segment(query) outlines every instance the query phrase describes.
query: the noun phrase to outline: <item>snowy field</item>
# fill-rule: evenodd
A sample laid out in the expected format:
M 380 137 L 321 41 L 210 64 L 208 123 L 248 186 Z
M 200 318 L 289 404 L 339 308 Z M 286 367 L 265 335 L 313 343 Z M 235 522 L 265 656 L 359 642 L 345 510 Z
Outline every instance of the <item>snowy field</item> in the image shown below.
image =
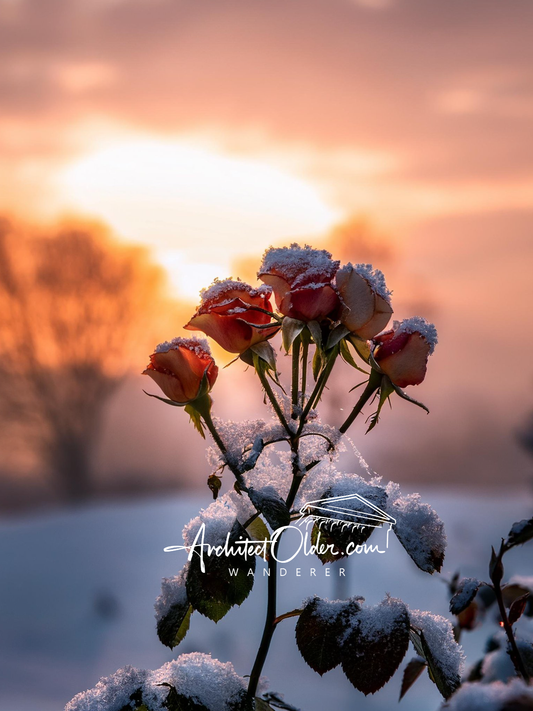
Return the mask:
M 259 640 L 264 616 L 266 582 L 259 564 L 254 591 L 240 608 L 234 608 L 218 625 L 194 613 L 187 638 L 174 653 L 162 646 L 156 637 L 153 604 L 160 590 L 160 578 L 175 575 L 185 562 L 186 553 L 163 553 L 163 547 L 181 543 L 181 528 L 209 498 L 172 498 L 144 503 L 101 505 L 73 511 L 0 523 L 0 555 L 2 572 L 0 594 L 0 711 L 60 711 L 71 697 L 127 663 L 140 668 L 155 668 L 183 652 L 210 652 L 222 661 L 231 661 L 240 675 L 249 674 Z M 362 594 L 370 605 L 379 602 L 386 592 L 403 599 L 410 607 L 448 615 L 447 591 L 441 578 L 420 572 L 392 535 L 385 555 L 355 556 L 341 565 L 348 570 L 346 579 L 339 578 L 334 565 L 328 578 L 319 562 L 302 556 L 285 566 L 287 574 L 280 582 L 279 613 L 298 607 L 303 599 L 314 593 L 331 598 Z M 456 571 L 486 579 L 491 544 L 496 546 L 514 521 L 532 515 L 533 497 L 529 494 L 485 496 L 427 490 L 422 497 L 435 508 L 445 523 L 449 543 L 443 571 L 444 577 Z M 384 689 L 368 699 L 352 688 L 338 668 L 321 678 L 302 661 L 294 643 L 294 618 L 279 624 L 264 671 L 273 689 L 304 711 L 321 711 L 326 707 L 338 711 L 395 709 L 402 676 L 398 673 Z M 437 709 L 441 697 L 425 675 L 398 707 L 416 711 Z M 533 546 L 511 552 L 507 558 L 507 574 L 533 575 Z M 487 635 L 496 628 L 487 620 L 481 630 L 463 636 L 468 660 L 474 663 Z M 316 578 L 309 575 L 309 567 L 317 568 Z M 410 649 L 401 669 L 412 655 Z

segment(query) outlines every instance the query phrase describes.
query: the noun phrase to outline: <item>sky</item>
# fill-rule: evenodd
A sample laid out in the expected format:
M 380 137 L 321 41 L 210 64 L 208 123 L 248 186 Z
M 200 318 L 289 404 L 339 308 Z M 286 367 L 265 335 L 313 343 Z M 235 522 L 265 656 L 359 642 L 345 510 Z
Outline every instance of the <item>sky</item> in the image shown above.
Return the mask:
M 517 447 L 513 433 L 533 405 L 530 320 L 533 213 L 533 83 L 532 2 L 522 0 L 211 0 L 0 0 L 0 210 L 38 219 L 79 212 L 105 220 L 123 239 L 147 244 L 169 272 L 175 293 L 191 301 L 216 276 L 230 276 L 238 260 L 259 256 L 266 247 L 295 238 L 321 246 L 329 230 L 354 215 L 362 215 L 387 237 L 395 253 L 393 278 L 399 317 L 408 316 L 409 284 L 425 295 L 422 307 L 438 324 L 442 339 L 434 359 L 435 380 L 419 387 L 433 401 L 434 419 L 419 425 L 424 448 L 423 464 L 460 481 L 464 467 L 453 461 L 447 436 L 495 482 L 508 467 L 522 483 L 530 476 L 530 463 Z M 391 447 L 407 476 L 417 463 L 402 447 L 414 413 L 389 432 Z M 368 454 L 387 467 L 391 458 L 365 438 Z

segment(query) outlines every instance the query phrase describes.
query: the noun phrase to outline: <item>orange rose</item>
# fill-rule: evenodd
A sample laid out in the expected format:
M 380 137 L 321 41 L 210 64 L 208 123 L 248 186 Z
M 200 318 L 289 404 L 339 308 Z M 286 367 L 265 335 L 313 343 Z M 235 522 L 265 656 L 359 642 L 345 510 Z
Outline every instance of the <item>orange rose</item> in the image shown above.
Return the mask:
M 278 309 L 285 316 L 307 322 L 315 320 L 319 321 L 336 311 L 339 305 L 339 300 L 332 282 L 340 262 L 331 260 L 331 254 L 325 250 L 316 250 L 307 245 L 303 248 L 293 243 L 290 247 L 271 248 L 265 252 L 258 277 L 273 289 Z
M 428 357 L 433 351 L 437 342 L 437 332 L 435 326 L 420 317 L 414 317 L 401 322 L 395 321 L 392 329 L 377 336 L 373 339 L 376 346 L 373 352 L 373 357 L 381 369 L 390 379 L 392 383 L 400 387 L 420 384 L 424 379 L 426 373 Z
M 217 378 L 218 369 L 211 355 L 207 342 L 203 339 L 177 337 L 170 342 L 162 343 L 156 347 L 155 351 L 150 357 L 150 363 L 142 373 L 150 376 L 159 386 L 167 398 L 177 403 L 184 405 L 196 399 L 211 390 Z M 203 383 L 208 389 L 202 388 Z
M 337 272 L 335 282 L 342 305 L 340 321 L 354 334 L 365 340 L 371 339 L 386 327 L 393 312 L 390 302 L 390 292 L 386 286 L 383 274 L 378 270 L 372 270 L 372 265 L 358 264 L 353 266 L 349 263 Z
M 212 286 L 201 293 L 202 301 L 196 313 L 185 327 L 189 330 L 200 330 L 213 339 L 228 352 L 241 354 L 257 343 L 265 340 L 278 331 L 279 325 L 275 324 L 270 328 L 263 328 L 271 322 L 271 316 L 253 308 L 256 307 L 271 312 L 270 298 L 271 288 L 263 286 L 256 289 L 243 282 L 230 280 L 222 281 L 215 280 Z

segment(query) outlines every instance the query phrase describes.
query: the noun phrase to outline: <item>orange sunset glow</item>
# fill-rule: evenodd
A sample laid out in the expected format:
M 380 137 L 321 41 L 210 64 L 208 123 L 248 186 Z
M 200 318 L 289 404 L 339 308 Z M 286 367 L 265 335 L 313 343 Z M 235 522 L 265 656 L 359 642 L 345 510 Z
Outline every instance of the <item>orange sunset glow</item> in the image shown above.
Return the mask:
M 454 433 L 484 478 L 497 484 L 502 468 L 509 468 L 517 485 L 529 479 L 529 461 L 517 443 L 515 432 L 533 405 L 528 386 L 533 375 L 528 359 L 505 359 L 502 344 L 520 344 L 520 354 L 532 346 L 528 324 L 533 244 L 532 46 L 529 37 L 533 8 L 530 2 L 418 2 L 414 0 L 296 0 L 286 3 L 107 0 L 60 3 L 55 0 L 0 0 L 0 212 L 15 219 L 52 225 L 56 219 L 98 220 L 123 243 L 141 244 L 168 275 L 171 294 L 187 304 L 175 325 L 178 334 L 202 287 L 231 274 L 252 280 L 261 254 L 270 245 L 295 240 L 337 251 L 343 260 L 370 261 L 387 271 L 400 319 L 415 310 L 435 320 L 442 337 L 434 359 L 435 379 L 419 388 L 433 404 L 431 420 L 409 412 L 405 424 L 388 424 L 390 446 L 405 477 L 465 480 L 446 440 Z M 142 465 L 144 455 L 134 448 L 118 456 L 112 435 L 107 433 L 99 455 L 108 467 Z M 403 436 L 416 420 L 422 443 L 417 467 L 402 450 Z M 378 469 L 388 466 L 389 454 L 375 447 L 370 435 L 359 444 Z M 117 432 L 140 426 L 134 410 L 122 412 Z M 161 468 L 171 448 L 166 439 L 159 454 Z M 235 369 L 226 371 L 229 385 L 243 376 Z

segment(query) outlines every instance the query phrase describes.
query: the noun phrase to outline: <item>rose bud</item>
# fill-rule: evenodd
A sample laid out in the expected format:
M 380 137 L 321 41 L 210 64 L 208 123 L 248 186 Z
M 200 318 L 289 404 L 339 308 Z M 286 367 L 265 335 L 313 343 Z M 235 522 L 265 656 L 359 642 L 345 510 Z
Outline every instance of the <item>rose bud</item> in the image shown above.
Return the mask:
M 271 248 L 265 252 L 258 277 L 273 289 L 278 310 L 285 316 L 307 322 L 315 320 L 320 321 L 337 309 L 340 301 L 331 282 L 341 262 L 331 260 L 331 254 L 325 250 L 314 249 L 307 245 L 303 248 L 293 243 L 290 247 Z
M 435 326 L 419 316 L 401 321 L 394 321 L 392 329 L 377 336 L 373 339 L 375 346 L 373 357 L 381 369 L 390 379 L 395 386 L 402 387 L 420 384 L 424 379 L 426 373 L 428 356 L 434 351 L 437 340 L 437 332 Z
M 207 343 L 204 339 L 178 337 L 169 342 L 160 343 L 150 357 L 150 363 L 143 372 L 154 380 L 168 398 L 177 403 L 184 405 L 195 400 L 200 396 L 210 392 L 217 378 L 218 370 Z
M 365 340 L 371 339 L 386 327 L 393 312 L 390 302 L 391 293 L 386 286 L 383 273 L 379 270 L 373 270 L 371 264 L 357 264 L 353 266 L 349 263 L 337 272 L 335 280 L 338 293 L 343 306 L 340 319 L 341 323 L 345 326 L 354 334 Z
M 185 327 L 189 330 L 201 330 L 228 352 L 241 354 L 254 345 L 272 336 L 280 328 L 277 323 L 270 327 L 266 327 L 271 321 L 270 315 L 254 308 L 255 307 L 268 311 L 273 310 L 270 303 L 271 289 L 263 285 L 256 289 L 243 282 L 230 280 L 222 281 L 215 280 L 212 286 L 201 291 L 202 301 L 196 313 Z

